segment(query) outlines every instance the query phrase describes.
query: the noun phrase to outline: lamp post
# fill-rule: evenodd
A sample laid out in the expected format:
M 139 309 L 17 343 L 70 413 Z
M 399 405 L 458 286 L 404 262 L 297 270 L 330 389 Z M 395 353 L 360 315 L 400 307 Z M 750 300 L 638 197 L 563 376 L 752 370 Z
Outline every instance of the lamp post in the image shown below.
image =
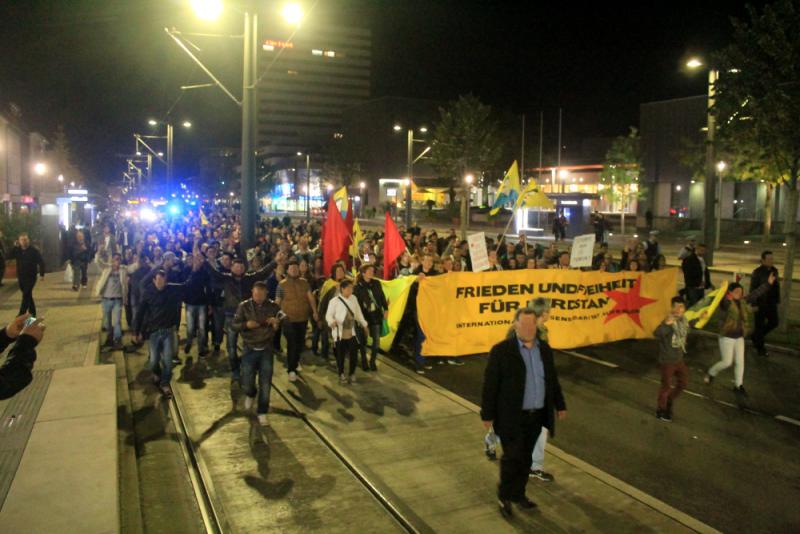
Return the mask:
M 256 99 L 258 40 L 258 19 L 255 2 L 246 2 L 244 7 L 243 74 L 242 80 L 243 90 L 241 104 L 242 119 L 241 174 L 241 242 L 246 247 L 252 246 L 255 241 L 256 213 L 255 176 L 256 158 Z M 218 0 L 194 0 L 193 6 L 199 17 L 206 20 L 213 20 L 219 17 L 222 11 L 222 2 Z M 282 16 L 290 24 L 298 26 L 303 17 L 303 10 L 298 4 L 290 3 L 283 7 Z
M 166 183 L 168 192 L 172 182 L 174 171 L 174 127 L 171 120 L 161 121 L 154 119 L 149 119 L 148 124 L 153 127 L 163 124 L 166 126 L 166 137 L 158 137 L 166 140 Z M 184 120 L 181 125 L 186 129 L 190 129 L 193 125 L 189 120 Z M 150 152 L 156 154 L 159 158 L 165 155 L 161 152 L 154 153 L 150 147 L 145 144 L 145 146 Z M 137 150 L 137 156 L 141 155 Z M 144 142 L 138 139 L 138 142 Z
M 424 143 L 424 140 L 414 139 L 414 132 L 413 128 L 407 128 L 407 176 L 408 184 L 406 189 L 405 202 L 405 222 L 406 228 L 410 228 L 412 220 L 412 210 L 411 212 L 412 200 L 413 168 L 413 164 L 423 156 L 429 149 L 424 150 L 415 160 L 413 156 L 413 142 Z M 402 125 L 396 124 L 392 127 L 395 132 L 399 132 L 403 130 Z M 427 127 L 423 126 L 418 128 L 418 131 L 423 134 L 427 133 Z
M 718 179 L 718 195 L 716 215 L 716 227 L 714 247 L 717 251 L 720 247 L 721 222 L 722 214 L 722 183 L 723 173 L 726 167 L 726 163 L 723 161 L 719 161 L 716 166 L 716 168 Z
M 306 219 L 310 220 L 311 217 L 310 204 L 311 187 L 310 182 L 310 153 L 307 152 L 305 155 L 306 161 L 306 183 L 305 187 L 306 197 Z M 300 152 L 297 152 L 297 156 L 302 157 L 304 153 Z
M 474 174 L 467 174 L 464 178 L 464 199 L 465 197 L 464 205 L 465 207 L 463 215 L 462 213 L 461 238 L 462 240 L 466 239 L 468 228 L 469 230 L 470 214 L 470 207 L 471 199 L 470 197 L 472 185 L 474 181 Z
M 366 184 L 362 181 L 359 185 L 360 194 L 359 213 L 359 217 L 363 218 L 364 214 L 365 194 L 365 188 Z
M 704 201 L 703 237 L 706 244 L 716 243 L 716 247 L 706 246 L 705 260 L 708 266 L 713 266 L 714 249 L 719 247 L 713 222 L 715 210 L 715 202 L 719 202 L 715 197 L 715 184 L 713 178 L 715 170 L 715 149 L 714 145 L 715 131 L 715 119 L 712 112 L 715 96 L 715 85 L 718 78 L 718 70 L 710 68 L 708 72 L 707 103 L 707 126 L 705 168 Z M 692 58 L 685 65 L 690 69 L 697 69 L 703 67 L 703 62 L 697 58 Z

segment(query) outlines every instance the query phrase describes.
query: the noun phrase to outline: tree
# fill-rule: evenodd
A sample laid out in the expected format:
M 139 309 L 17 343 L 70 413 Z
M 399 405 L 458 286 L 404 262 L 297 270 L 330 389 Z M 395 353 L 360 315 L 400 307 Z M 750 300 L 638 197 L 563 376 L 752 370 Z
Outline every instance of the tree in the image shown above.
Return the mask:
M 431 154 L 432 165 L 439 174 L 450 179 L 450 192 L 451 206 L 454 206 L 454 198 L 456 190 L 461 190 L 461 234 L 465 235 L 469 215 L 467 211 L 467 191 L 464 181 L 465 175 L 470 172 L 477 176 L 489 171 L 497 164 L 502 150 L 502 145 L 499 139 L 498 125 L 492 114 L 491 107 L 482 103 L 478 98 L 472 95 L 462 96 L 444 108 L 440 108 L 440 119 L 434 128 L 433 142 Z
M 628 135 L 615 138 L 607 153 L 601 175 L 602 195 L 614 206 L 619 205 L 621 216 L 621 235 L 625 235 L 625 214 L 631 199 L 643 197 L 643 190 L 639 183 L 639 178 L 643 170 L 641 162 L 641 141 L 636 128 L 631 127 Z
M 332 139 L 330 143 L 323 148 L 324 170 L 327 174 L 335 178 L 338 184 L 345 186 L 349 186 L 358 180 L 362 179 L 365 175 L 364 166 L 365 155 L 362 148 L 356 145 L 352 136 L 343 136 L 345 137 Z
M 749 22 L 733 20 L 733 38 L 731 44 L 714 55 L 714 61 L 720 74 L 715 87 L 717 95 L 712 112 L 716 115 L 722 136 L 735 146 L 757 147 L 770 162 L 787 189 L 788 209 L 784 216 L 784 233 L 787 246 L 781 300 L 781 328 L 787 332 L 794 261 L 797 247 L 798 178 L 800 171 L 800 138 L 796 130 L 800 120 L 800 5 L 800 0 L 779 0 L 760 11 L 748 5 Z
M 56 131 L 53 139 L 52 160 L 53 167 L 56 175 L 63 175 L 66 183 L 74 182 L 77 184 L 89 185 L 85 177 L 78 167 L 73 162 L 72 155 L 67 136 L 63 125 L 59 125 Z

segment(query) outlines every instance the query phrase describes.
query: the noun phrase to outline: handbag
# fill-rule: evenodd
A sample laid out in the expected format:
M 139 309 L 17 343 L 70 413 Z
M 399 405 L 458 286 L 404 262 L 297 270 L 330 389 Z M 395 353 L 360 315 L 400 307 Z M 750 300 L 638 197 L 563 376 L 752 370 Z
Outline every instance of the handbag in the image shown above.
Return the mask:
M 340 300 L 350 314 L 353 315 L 354 323 L 354 330 L 355 338 L 359 346 L 366 344 L 363 329 L 360 324 L 357 323 L 355 315 L 349 307 L 344 299 L 340 296 L 336 297 Z
M 70 262 L 68 262 L 64 273 L 64 282 L 68 283 L 72 283 L 73 281 L 73 271 L 72 266 Z

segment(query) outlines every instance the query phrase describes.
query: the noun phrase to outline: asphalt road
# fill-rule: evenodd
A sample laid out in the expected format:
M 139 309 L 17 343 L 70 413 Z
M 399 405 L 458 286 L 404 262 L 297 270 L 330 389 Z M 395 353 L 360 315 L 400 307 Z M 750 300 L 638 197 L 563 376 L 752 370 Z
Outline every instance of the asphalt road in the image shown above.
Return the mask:
M 797 455 L 800 436 L 800 358 L 777 353 L 764 360 L 748 352 L 744 382 L 749 394 L 749 409 L 737 408 L 732 390 L 732 370 L 723 371 L 711 387 L 702 383 L 703 372 L 717 360 L 716 337 L 691 336 L 688 363 L 691 371 L 688 392 L 676 400 L 674 422 L 662 422 L 654 416 L 659 377 L 656 362 L 657 345 L 652 340 L 628 341 L 556 353 L 556 364 L 568 407 L 568 418 L 558 424 L 553 444 L 576 456 L 724 532 L 800 532 L 800 459 Z M 426 375 L 440 385 L 478 404 L 486 358 L 482 355 L 463 358 L 465 366 L 435 365 Z M 404 356 L 391 356 L 405 362 Z M 483 446 L 476 436 L 476 447 Z

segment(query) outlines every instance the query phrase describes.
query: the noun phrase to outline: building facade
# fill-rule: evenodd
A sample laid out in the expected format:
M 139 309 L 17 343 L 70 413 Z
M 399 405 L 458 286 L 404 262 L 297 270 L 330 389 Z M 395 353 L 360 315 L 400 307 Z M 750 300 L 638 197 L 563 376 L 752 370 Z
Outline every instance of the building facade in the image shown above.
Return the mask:
M 317 151 L 341 131 L 343 110 L 370 98 L 371 53 L 371 32 L 367 29 L 342 26 L 325 22 L 315 23 L 305 24 L 290 35 L 278 22 L 266 26 L 262 41 L 259 60 L 257 140 L 261 160 L 273 165 L 282 158 L 292 158 L 299 152 Z

